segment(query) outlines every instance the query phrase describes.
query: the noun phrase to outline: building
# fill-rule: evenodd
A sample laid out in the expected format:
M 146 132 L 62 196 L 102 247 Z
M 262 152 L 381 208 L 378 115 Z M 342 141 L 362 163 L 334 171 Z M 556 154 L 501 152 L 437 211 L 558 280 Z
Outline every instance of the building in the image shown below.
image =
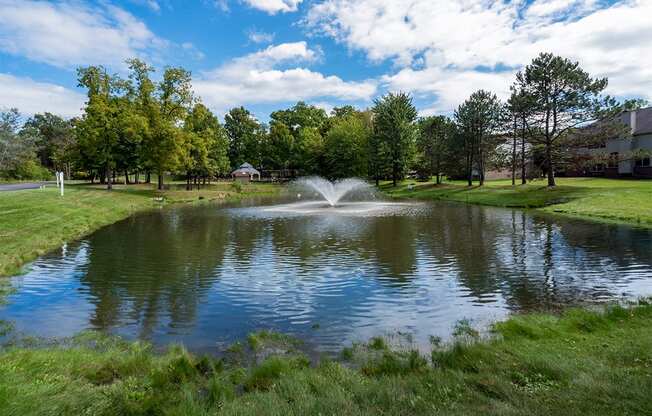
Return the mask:
M 255 180 L 257 175 L 257 179 L 260 180 L 261 176 L 260 172 L 254 168 L 251 164 L 247 163 L 243 163 L 240 167 L 232 172 L 231 175 L 234 180 L 240 182 L 249 182 Z
M 578 149 L 578 157 L 601 159 L 577 174 L 588 176 L 623 177 L 652 178 L 652 165 L 651 161 L 652 151 L 652 106 L 642 109 L 624 112 L 620 116 L 620 120 L 631 134 L 609 139 L 602 145 L 598 147 Z

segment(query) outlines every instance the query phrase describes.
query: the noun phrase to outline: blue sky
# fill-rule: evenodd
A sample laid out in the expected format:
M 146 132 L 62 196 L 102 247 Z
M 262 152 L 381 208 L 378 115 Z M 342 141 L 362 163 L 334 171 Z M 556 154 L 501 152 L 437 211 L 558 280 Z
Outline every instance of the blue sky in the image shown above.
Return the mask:
M 526 1 L 454 0 L 138 0 L 56 1 L 0 0 L 0 108 L 18 107 L 25 115 L 48 110 L 66 116 L 78 115 L 85 99 L 76 85 L 75 67 L 99 63 L 120 74 L 125 74 L 124 59 L 135 56 L 149 61 L 160 71 L 166 65 L 180 65 L 192 71 L 195 93 L 220 116 L 232 106 L 245 105 L 264 121 L 270 112 L 302 100 L 328 109 L 345 103 L 365 107 L 386 91 L 402 90 L 412 93 L 421 114 L 449 113 L 473 91 L 484 87 L 506 98 L 515 72 L 542 51 L 550 51 L 579 61 L 592 75 L 610 77 L 608 93 L 620 97 L 652 98 L 652 65 L 644 58 L 651 56 L 652 0 L 627 1 L 573 0 Z

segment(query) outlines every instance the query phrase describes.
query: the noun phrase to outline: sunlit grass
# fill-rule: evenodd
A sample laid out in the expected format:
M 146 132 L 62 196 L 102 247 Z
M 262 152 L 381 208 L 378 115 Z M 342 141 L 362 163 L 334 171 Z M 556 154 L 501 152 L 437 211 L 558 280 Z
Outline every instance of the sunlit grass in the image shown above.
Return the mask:
M 549 189 L 543 180 L 532 181 L 525 185 L 512 186 L 510 180 L 487 181 L 484 186 L 467 186 L 465 181 L 452 181 L 437 185 L 430 182 L 405 181 L 395 188 L 386 183 L 380 187 L 389 196 L 401 198 L 434 199 L 448 200 L 485 205 L 522 208 L 537 208 L 544 211 L 576 216 L 587 217 L 608 221 L 623 222 L 652 228 L 652 180 L 637 180 L 590 178 L 557 178 L 558 186 Z
M 176 187 L 160 192 L 155 189 L 153 185 L 115 185 L 113 191 L 106 191 L 105 186 L 97 185 L 76 184 L 66 187 L 64 197 L 60 197 L 58 191 L 54 186 L 42 189 L 0 192 L 0 276 L 18 272 L 23 264 L 46 252 L 61 246 L 65 242 L 77 239 L 101 227 L 123 219 L 136 212 L 159 207 L 163 204 L 171 203 L 233 199 L 259 194 L 278 192 L 278 186 L 267 184 L 250 184 L 236 190 L 228 181 L 189 191 Z

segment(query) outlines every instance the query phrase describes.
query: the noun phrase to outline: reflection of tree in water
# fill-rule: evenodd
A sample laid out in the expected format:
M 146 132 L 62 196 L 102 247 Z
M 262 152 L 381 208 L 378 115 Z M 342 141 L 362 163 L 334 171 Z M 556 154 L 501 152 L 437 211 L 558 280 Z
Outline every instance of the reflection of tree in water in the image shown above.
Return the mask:
M 456 266 L 458 280 L 479 302 L 499 292 L 513 309 L 548 308 L 601 296 L 614 296 L 615 284 L 630 278 L 621 271 L 633 263 L 652 265 L 652 233 L 627 227 L 610 226 L 560 218 L 546 218 L 534 217 L 523 212 L 480 207 L 438 204 L 432 216 L 420 218 L 423 223 L 417 226 L 421 232 L 420 237 L 439 264 L 447 264 L 452 260 Z M 611 289 L 605 283 L 612 284 Z
M 100 231 L 91 238 L 88 268 L 81 280 L 89 289 L 96 307 L 90 322 L 98 329 L 106 329 L 120 324 L 124 317 L 140 326 L 141 336 L 148 337 L 163 318 L 168 318 L 170 327 L 181 327 L 194 322 L 197 306 L 215 278 L 215 269 L 222 262 L 228 227 L 228 218 L 182 214 L 173 210 L 165 212 L 139 216 Z
M 89 288 L 95 307 L 92 324 L 103 329 L 136 322 L 143 337 L 148 337 L 157 326 L 184 327 L 194 324 L 198 308 L 213 283 L 222 276 L 230 280 L 229 293 L 221 292 L 218 296 L 251 296 L 240 303 L 251 305 L 248 318 L 262 319 L 270 311 L 256 302 L 266 302 L 269 294 L 277 301 L 288 288 L 306 292 L 282 299 L 290 303 L 295 299 L 309 303 L 313 310 L 331 311 L 338 316 L 347 316 L 377 291 L 401 290 L 402 296 L 411 296 L 415 276 L 435 275 L 456 281 L 476 303 L 494 302 L 497 296 L 504 298 L 510 308 L 519 310 L 553 306 L 602 295 L 630 276 L 621 271 L 634 263 L 652 265 L 652 232 L 536 216 L 517 211 L 443 203 L 433 205 L 431 214 L 417 216 L 260 218 L 234 215 L 212 208 L 178 209 L 140 216 L 96 233 L 90 240 L 88 268 L 81 282 Z M 337 298 L 318 296 L 324 282 L 311 282 L 331 270 L 333 266 L 340 266 L 341 277 L 352 276 L 358 267 L 368 280 L 336 288 Z M 266 279 L 273 280 L 279 292 L 261 293 L 259 300 L 252 296 L 260 283 L 266 284 Z M 304 279 L 305 285 L 289 285 L 286 279 Z M 238 291 L 238 285 L 251 285 L 248 292 Z
M 495 270 L 499 267 L 496 255 L 497 232 L 495 214 L 478 206 L 464 205 L 437 204 L 434 208 L 432 216 L 420 218 L 417 226 L 420 231 L 420 237 L 424 243 L 423 248 L 429 251 L 431 256 L 437 260 L 439 265 L 449 264 L 452 260 L 457 269 L 457 279 L 478 299 L 482 299 L 485 295 L 493 293 L 498 289 L 499 285 L 496 280 Z

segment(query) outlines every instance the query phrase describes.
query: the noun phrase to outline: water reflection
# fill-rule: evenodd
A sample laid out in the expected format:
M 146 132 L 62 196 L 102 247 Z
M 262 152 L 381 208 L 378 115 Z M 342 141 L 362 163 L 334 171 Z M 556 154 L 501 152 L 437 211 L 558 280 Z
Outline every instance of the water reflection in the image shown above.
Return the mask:
M 447 203 L 422 204 L 401 214 L 360 216 L 334 215 L 279 216 L 262 214 L 260 209 L 215 206 L 181 207 L 140 215 L 99 231 L 88 238 L 38 259 L 29 273 L 11 280 L 18 290 L 0 310 L 0 319 L 13 320 L 18 329 L 34 335 L 66 336 L 88 327 L 151 340 L 162 345 L 176 340 L 198 350 L 213 350 L 256 329 L 270 328 L 295 334 L 324 350 L 336 350 L 346 343 L 397 330 L 414 333 L 416 342 L 426 344 L 429 335 L 446 336 L 457 319 L 470 318 L 481 324 L 514 311 L 547 308 L 582 302 L 652 294 L 652 231 L 534 215 L 527 212 Z

